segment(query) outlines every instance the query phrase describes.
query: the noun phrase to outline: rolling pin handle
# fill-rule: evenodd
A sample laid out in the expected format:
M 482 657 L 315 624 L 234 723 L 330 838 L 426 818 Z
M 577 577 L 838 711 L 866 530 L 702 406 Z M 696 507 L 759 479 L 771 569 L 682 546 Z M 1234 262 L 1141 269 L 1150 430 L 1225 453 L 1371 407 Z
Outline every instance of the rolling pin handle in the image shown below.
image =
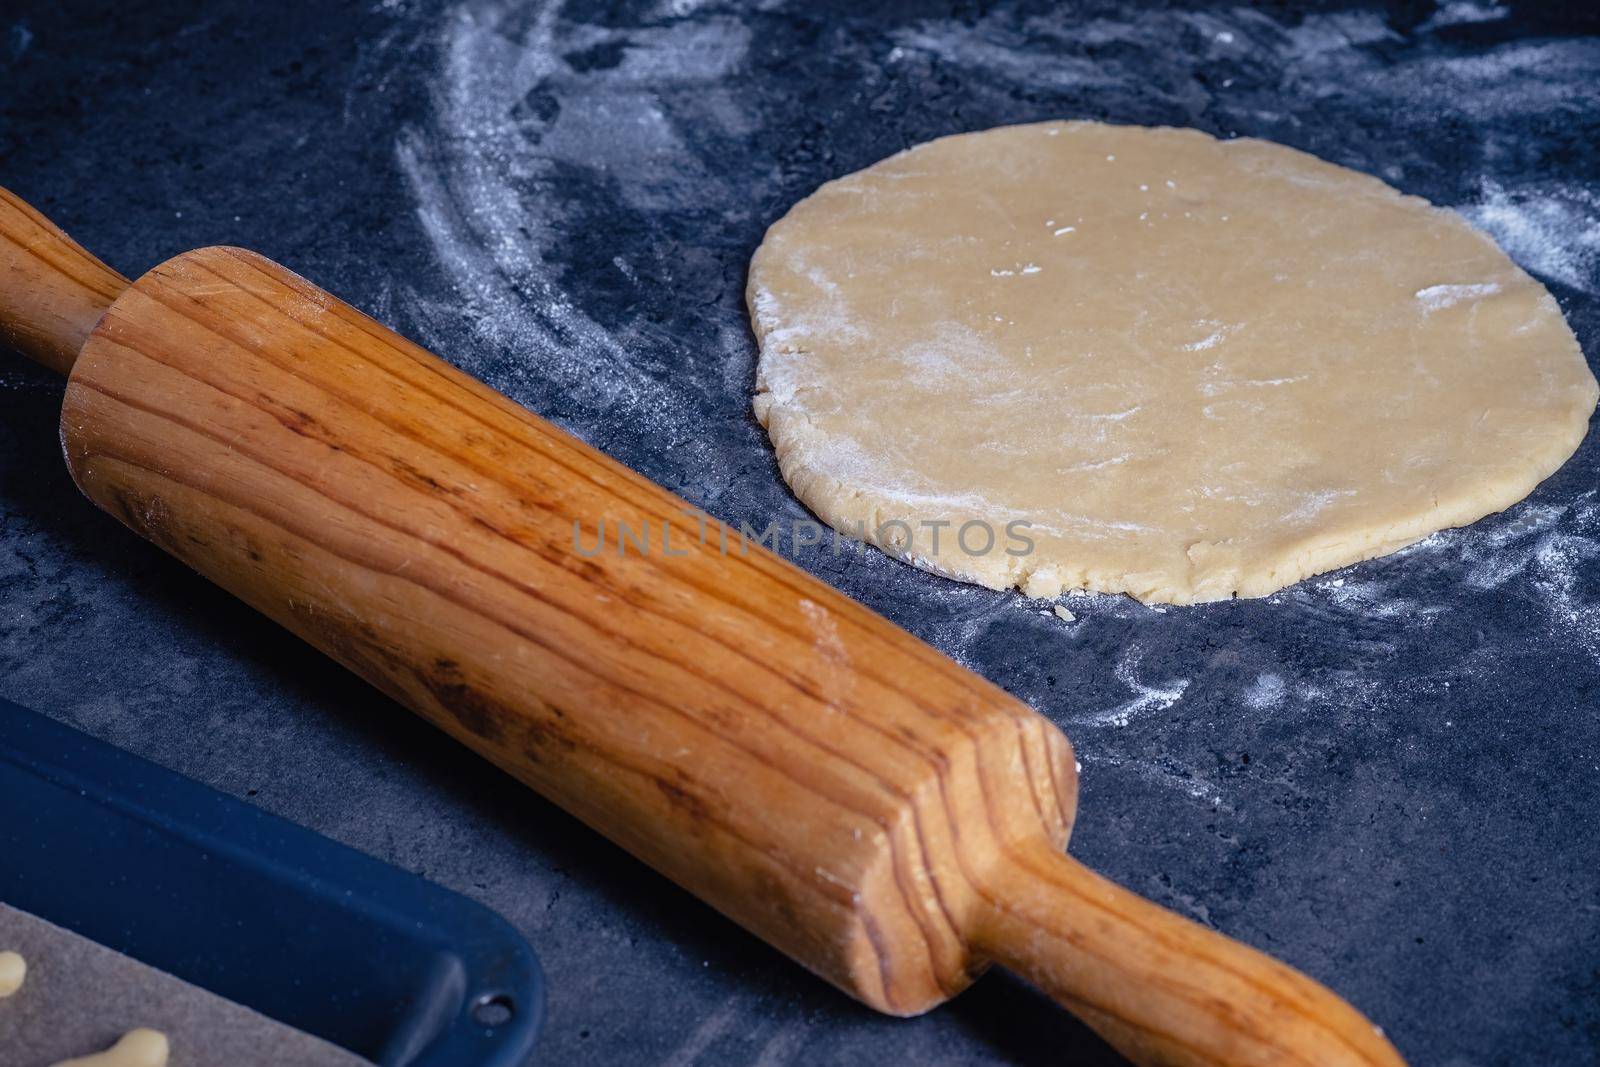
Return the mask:
M 1113 1046 L 1141 1067 L 1405 1067 L 1402 1058 L 1374 1025 L 1330 990 L 1265 955 L 1155 905 L 1088 870 L 1064 854 L 1043 846 L 1023 847 L 1002 861 L 975 937 L 977 952 L 1021 975 L 1085 1021 Z
M 63 375 L 68 375 L 83 346 L 108 307 L 129 286 L 129 281 L 78 245 L 41 214 L 5 188 L 0 188 L 0 343 Z

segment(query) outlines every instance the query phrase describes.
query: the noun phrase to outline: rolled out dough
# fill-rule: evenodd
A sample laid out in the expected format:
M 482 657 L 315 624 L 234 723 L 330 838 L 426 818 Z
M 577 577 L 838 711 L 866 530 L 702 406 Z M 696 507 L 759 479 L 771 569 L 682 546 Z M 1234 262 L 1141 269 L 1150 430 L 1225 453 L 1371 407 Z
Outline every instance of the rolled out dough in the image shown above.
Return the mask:
M 774 225 L 752 261 L 748 296 L 760 349 L 755 412 L 770 434 L 786 481 L 820 518 L 919 566 L 971 582 L 1049 597 L 1073 587 L 1175 604 L 1267 595 L 1306 576 L 1393 551 L 1440 529 L 1468 523 L 1519 500 L 1570 456 L 1584 436 L 1598 387 L 1553 297 L 1461 218 L 1363 175 L 1262 140 L 1220 141 L 1197 131 L 1057 121 L 937 139 L 823 186 Z

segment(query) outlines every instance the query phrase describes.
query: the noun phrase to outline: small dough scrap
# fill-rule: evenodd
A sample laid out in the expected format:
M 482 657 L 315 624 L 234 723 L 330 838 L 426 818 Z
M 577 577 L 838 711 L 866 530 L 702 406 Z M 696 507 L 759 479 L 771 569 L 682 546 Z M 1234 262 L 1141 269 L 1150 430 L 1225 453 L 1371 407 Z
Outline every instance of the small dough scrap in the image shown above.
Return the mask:
M 1464 219 L 1367 176 L 1260 139 L 1218 140 L 1195 130 L 1052 122 L 942 138 L 820 187 L 771 228 L 751 264 L 748 298 L 760 350 L 754 411 L 769 433 L 784 477 L 804 504 L 837 529 L 921 567 L 962 580 L 1048 598 L 1078 588 L 1178 604 L 1267 595 L 1305 577 L 1376 556 L 1510 506 L 1558 468 L 1581 443 L 1600 391 L 1553 297 Z
M 100 1053 L 58 1062 L 51 1067 L 166 1067 L 169 1055 L 169 1045 L 167 1037 L 159 1031 L 146 1028 L 137 1028 L 125 1034 L 110 1048 Z
M 26 977 L 26 961 L 19 952 L 9 951 L 0 951 L 0 999 L 14 995 L 21 987 Z

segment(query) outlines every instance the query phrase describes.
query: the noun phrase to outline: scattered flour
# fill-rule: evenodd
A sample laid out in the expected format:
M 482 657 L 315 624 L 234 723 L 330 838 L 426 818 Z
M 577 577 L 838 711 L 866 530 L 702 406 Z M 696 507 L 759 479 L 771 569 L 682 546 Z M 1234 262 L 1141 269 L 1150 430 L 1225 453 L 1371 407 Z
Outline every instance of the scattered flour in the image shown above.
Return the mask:
M 1478 283 L 1476 284 L 1446 284 L 1431 286 L 1418 291 L 1414 297 L 1421 305 L 1425 315 L 1453 306 L 1464 301 L 1477 300 L 1501 292 L 1501 286 L 1497 283 Z
M 1490 235 L 1521 265 L 1534 273 L 1589 294 L 1600 292 L 1600 196 L 1591 188 L 1538 183 L 1509 189 L 1494 181 L 1484 181 L 1479 202 L 1461 209 L 1465 216 Z
M 685 210 L 696 196 L 709 206 L 729 194 L 726 187 L 688 147 L 663 99 L 693 98 L 695 120 L 742 130 L 747 123 L 723 77 L 744 60 L 751 31 L 736 17 L 722 13 L 631 32 L 568 23 L 562 3 L 545 4 L 533 11 L 507 0 L 472 0 L 446 14 L 429 123 L 404 130 L 396 148 L 399 165 L 413 192 L 418 219 L 459 296 L 459 305 L 412 299 L 426 342 L 449 352 L 467 369 L 516 397 L 532 388 L 555 391 L 596 418 L 620 420 L 690 456 L 703 448 L 697 433 L 695 382 L 683 387 L 651 368 L 662 359 L 660 338 L 617 337 L 583 311 L 558 269 L 574 236 L 561 207 L 561 184 L 579 169 L 612 186 L 624 202 L 641 211 Z M 574 52 L 618 48 L 624 58 L 614 67 L 593 70 L 567 61 Z M 727 350 L 748 346 L 743 321 L 730 321 L 724 331 Z M 457 337 L 464 321 L 478 343 L 464 351 Z M 559 97 L 581 97 L 584 107 L 559 107 Z
M 1180 348 L 1185 351 L 1203 351 L 1215 347 L 1240 328 L 1240 324 L 1230 324 L 1218 322 L 1214 320 L 1207 320 L 1197 325 L 1211 330 L 1205 337 L 1194 342 L 1181 345 Z
M 1422 32 L 1430 32 L 1448 26 L 1495 21 L 1506 18 L 1510 13 L 1509 8 L 1499 4 L 1478 2 L 1478 0 L 1456 0 L 1440 5 L 1431 17 L 1418 28 Z
M 1166 710 L 1181 700 L 1190 683 L 1188 679 L 1180 678 L 1157 684 L 1147 684 L 1137 676 L 1142 653 L 1136 646 L 1124 654 L 1114 670 L 1115 677 L 1133 692 L 1133 698 L 1111 708 L 1072 719 L 1075 725 L 1125 727 L 1135 718 L 1152 712 Z
M 1523 504 L 1467 528 L 1443 532 L 1433 538 L 1425 552 L 1461 570 L 1463 583 L 1473 589 L 1532 599 L 1546 619 L 1550 641 L 1557 643 L 1573 642 L 1598 664 L 1600 660 L 1600 571 L 1600 505 L 1592 488 L 1566 504 Z
M 1276 706 L 1283 701 L 1286 691 L 1286 686 L 1282 677 L 1273 673 L 1264 673 L 1259 675 L 1243 695 L 1243 702 L 1252 709 L 1263 710 Z
M 1092 766 L 1098 765 L 1125 769 L 1142 779 L 1164 787 L 1174 788 L 1194 799 L 1202 801 L 1210 808 L 1225 812 L 1233 810 L 1220 790 L 1193 770 L 1166 759 L 1147 760 L 1126 758 L 1109 753 L 1083 755 L 1082 760 Z

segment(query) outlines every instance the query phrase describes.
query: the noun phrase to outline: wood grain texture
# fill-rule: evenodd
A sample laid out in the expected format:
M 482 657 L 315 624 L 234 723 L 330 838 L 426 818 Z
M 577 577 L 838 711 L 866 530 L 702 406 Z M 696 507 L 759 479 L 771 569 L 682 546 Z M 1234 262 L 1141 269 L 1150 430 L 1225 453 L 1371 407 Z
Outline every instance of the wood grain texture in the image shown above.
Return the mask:
M 920 1012 L 969 981 L 962 926 L 973 905 L 969 889 L 931 872 L 958 869 L 954 826 L 984 826 L 986 835 L 1065 839 L 1076 781 L 1066 740 L 1026 707 L 767 552 L 722 554 L 715 525 L 704 543 L 686 504 L 285 272 L 245 252 L 203 249 L 156 268 L 121 298 L 81 354 L 63 405 L 63 434 L 73 474 L 87 494 L 135 529 L 351 667 L 818 971 L 887 1011 Z M 669 529 L 672 548 L 584 558 L 573 549 L 573 521 Z
M 1111 886 L 1061 854 L 1075 813 L 1076 767 L 1065 737 L 1026 706 L 767 551 L 752 547 L 673 496 L 272 263 L 237 249 L 200 249 L 157 267 L 120 296 L 86 343 L 67 386 L 61 429 L 73 477 L 94 502 L 840 987 L 886 1013 L 920 1013 L 963 988 L 993 958 L 1019 969 L 1145 1064 L 1395 1064 L 1401 1061 L 1364 1018 L 1325 989 L 1265 957 Z M 592 536 L 599 522 L 650 530 L 651 551 L 575 551 L 574 522 Z
M 0 343 L 64 375 L 69 373 L 76 357 L 102 314 L 127 286 L 128 281 L 70 239 L 50 221 L 8 190 L 0 187 Z

